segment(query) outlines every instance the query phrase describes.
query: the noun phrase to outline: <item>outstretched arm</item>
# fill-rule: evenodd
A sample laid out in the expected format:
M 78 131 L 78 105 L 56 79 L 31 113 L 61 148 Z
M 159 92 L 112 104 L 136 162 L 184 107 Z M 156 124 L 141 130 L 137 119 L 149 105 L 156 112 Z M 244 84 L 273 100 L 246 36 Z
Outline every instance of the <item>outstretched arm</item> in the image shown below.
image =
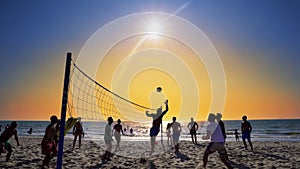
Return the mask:
M 153 115 L 155 114 L 150 114 L 149 111 L 146 111 L 146 116 L 151 117 L 155 116 Z

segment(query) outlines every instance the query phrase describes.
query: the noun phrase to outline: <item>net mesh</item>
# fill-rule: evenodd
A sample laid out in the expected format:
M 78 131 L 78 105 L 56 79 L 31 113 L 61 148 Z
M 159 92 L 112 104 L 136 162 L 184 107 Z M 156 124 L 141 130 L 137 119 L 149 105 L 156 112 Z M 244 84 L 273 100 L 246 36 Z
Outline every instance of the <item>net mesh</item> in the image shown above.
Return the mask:
M 70 78 L 68 102 L 68 113 L 70 117 L 80 117 L 87 120 L 106 120 L 109 116 L 118 119 L 122 119 L 128 121 L 142 122 L 145 117 L 145 110 L 154 110 L 152 109 L 138 104 L 124 98 L 113 92 L 102 85 L 90 77 L 83 71 L 72 61 L 72 66 L 71 71 Z

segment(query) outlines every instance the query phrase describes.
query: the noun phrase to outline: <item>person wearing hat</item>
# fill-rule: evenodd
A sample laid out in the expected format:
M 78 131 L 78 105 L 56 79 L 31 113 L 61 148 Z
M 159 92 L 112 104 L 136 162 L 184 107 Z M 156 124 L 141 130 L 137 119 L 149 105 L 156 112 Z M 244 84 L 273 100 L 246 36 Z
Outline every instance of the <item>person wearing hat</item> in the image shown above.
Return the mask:
M 12 147 L 10 143 L 8 141 L 13 135 L 17 143 L 17 147 L 18 146 L 20 145 L 18 139 L 17 132 L 16 127 L 17 129 L 17 122 L 15 121 L 13 121 L 9 126 L 0 136 L 0 154 L 5 152 L 6 149 L 7 151 L 6 162 L 8 162 L 12 153 Z
M 246 150 L 248 150 L 247 145 L 245 140 L 247 139 L 251 148 L 252 152 L 253 150 L 253 148 L 251 140 L 251 135 L 250 135 L 252 131 L 252 127 L 250 122 L 248 121 L 247 120 L 247 116 L 243 116 L 242 119 L 243 120 L 241 124 L 242 139 Z

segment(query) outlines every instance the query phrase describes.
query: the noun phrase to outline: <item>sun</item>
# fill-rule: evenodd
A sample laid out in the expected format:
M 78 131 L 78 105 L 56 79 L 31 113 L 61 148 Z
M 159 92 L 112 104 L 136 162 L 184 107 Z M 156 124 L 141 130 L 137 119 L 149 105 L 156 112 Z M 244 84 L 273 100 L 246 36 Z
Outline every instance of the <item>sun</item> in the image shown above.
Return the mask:
M 161 34 L 162 29 L 161 24 L 158 20 L 152 20 L 147 26 L 146 32 L 150 34 L 156 35 Z

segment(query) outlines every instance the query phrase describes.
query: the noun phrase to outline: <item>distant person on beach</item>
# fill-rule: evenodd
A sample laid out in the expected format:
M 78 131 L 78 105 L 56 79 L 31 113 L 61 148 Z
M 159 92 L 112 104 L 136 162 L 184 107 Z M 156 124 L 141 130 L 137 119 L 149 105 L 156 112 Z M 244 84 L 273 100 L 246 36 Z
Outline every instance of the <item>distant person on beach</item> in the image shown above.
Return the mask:
M 173 144 L 172 142 L 171 133 L 171 123 L 168 123 L 167 126 L 166 130 L 167 138 L 167 144 L 170 145 L 170 143 Z
M 57 116 L 54 115 L 50 117 L 50 123 L 47 127 L 45 131 L 45 134 L 41 143 L 42 154 L 45 155 L 42 165 L 42 167 L 43 169 L 46 165 L 49 169 L 49 163 L 52 158 L 56 156 L 57 152 L 57 146 L 58 138 L 57 134 L 59 130 L 59 123 Z
M 2 125 L 0 125 L 0 133 L 2 129 Z
M 31 135 L 33 131 L 33 129 L 31 127 L 28 132 L 28 134 L 30 134 Z
M 239 134 L 236 128 L 235 131 L 235 137 L 236 141 L 239 141 Z
M 198 130 L 199 126 L 197 123 L 197 122 L 194 121 L 194 118 L 191 118 L 191 120 L 188 124 L 187 126 L 190 131 L 191 136 L 192 140 L 192 141 L 194 144 L 198 144 L 197 141 L 196 131 Z
M 204 140 L 211 139 L 211 141 L 207 147 L 204 153 L 203 160 L 203 167 L 205 168 L 207 164 L 208 160 L 208 156 L 216 151 L 218 151 L 221 160 L 227 167 L 231 169 L 232 167 L 228 161 L 227 158 L 227 152 L 225 148 L 225 141 L 220 127 L 218 123 L 215 122 L 216 117 L 214 114 L 210 113 L 208 117 L 208 120 L 209 124 L 207 127 L 207 131 L 206 135 L 201 138 Z
M 146 111 L 146 116 L 154 118 L 153 119 L 152 126 L 150 130 L 151 144 L 151 149 L 150 156 L 154 151 L 155 144 L 156 140 L 156 137 L 160 131 L 160 124 L 161 126 L 163 116 L 167 113 L 169 109 L 168 104 L 168 100 L 165 101 L 166 108 L 163 112 L 162 109 L 162 107 L 158 108 L 156 114 L 150 114 L 149 111 Z
M 222 116 L 222 114 L 221 113 L 217 113 L 216 115 L 216 119 L 220 127 L 225 141 L 226 141 L 226 136 L 227 138 L 226 133 L 225 126 L 223 121 L 221 120 Z
M 245 140 L 247 139 L 251 148 L 252 152 L 253 150 L 253 145 L 252 147 L 251 137 L 252 127 L 249 121 L 247 121 L 247 116 L 243 116 L 242 119 L 243 120 L 241 124 L 242 139 L 246 150 L 248 150 L 247 145 Z
M 131 127 L 130 132 L 130 134 L 133 134 L 133 129 Z
M 179 140 L 180 134 L 182 130 L 181 124 L 178 122 L 176 122 L 176 117 L 174 117 L 172 118 L 173 122 L 171 125 L 172 129 L 172 134 L 174 147 L 175 149 L 175 153 L 179 153 Z
M 0 154 L 3 153 L 5 153 L 5 150 L 7 150 L 6 162 L 8 162 L 12 153 L 12 147 L 10 143 L 9 144 L 9 140 L 13 135 L 17 143 L 17 147 L 18 146 L 20 145 L 18 139 L 17 132 L 16 127 L 17 129 L 17 122 L 15 121 L 13 121 L 9 126 L 0 136 Z
M 112 133 L 112 128 L 111 126 L 113 122 L 113 118 L 112 117 L 108 117 L 107 122 L 108 120 L 108 122 L 105 127 L 104 139 L 105 143 L 107 146 L 107 148 L 105 152 L 102 157 L 102 160 L 105 160 L 110 161 L 111 159 L 110 160 L 112 145 L 112 140 L 113 142 Z
M 84 137 L 84 133 L 83 128 L 81 122 L 81 117 L 78 117 L 78 121 L 74 124 L 73 129 L 74 140 L 73 141 L 73 149 L 75 148 L 75 144 L 76 144 L 77 137 L 79 137 L 79 149 L 81 146 L 81 138 Z
M 121 150 L 120 145 L 121 137 L 121 133 L 124 135 L 123 129 L 121 124 L 121 120 L 119 118 L 117 121 L 117 125 L 116 123 L 113 128 L 114 136 L 117 142 L 116 148 L 115 148 L 114 152 L 119 151 L 117 150 Z

